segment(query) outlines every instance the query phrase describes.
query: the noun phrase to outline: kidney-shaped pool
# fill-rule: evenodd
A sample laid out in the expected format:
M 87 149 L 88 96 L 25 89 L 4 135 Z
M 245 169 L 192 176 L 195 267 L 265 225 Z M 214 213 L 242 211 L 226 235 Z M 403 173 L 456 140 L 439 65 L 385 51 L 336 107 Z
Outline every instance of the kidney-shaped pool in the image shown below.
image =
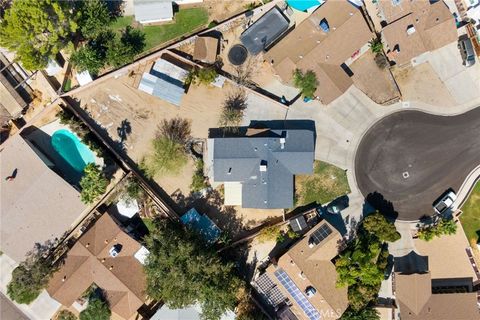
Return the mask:
M 54 149 L 69 165 L 72 168 L 78 173 L 83 173 L 85 166 L 89 163 L 95 163 L 95 157 L 92 151 L 83 143 L 79 139 L 75 134 L 70 131 L 66 129 L 62 129 L 54 132 L 51 138 L 51 143 Z

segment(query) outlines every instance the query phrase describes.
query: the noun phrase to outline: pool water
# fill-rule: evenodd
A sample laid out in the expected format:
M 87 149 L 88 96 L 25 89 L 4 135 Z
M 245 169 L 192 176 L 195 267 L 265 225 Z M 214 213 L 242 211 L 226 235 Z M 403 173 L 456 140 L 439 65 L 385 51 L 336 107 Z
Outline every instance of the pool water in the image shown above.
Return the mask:
M 85 167 L 88 163 L 95 163 L 95 157 L 93 153 L 86 145 L 81 142 L 77 136 L 70 131 L 66 129 L 62 129 L 54 132 L 54 133 L 51 137 L 51 143 L 55 151 L 67 162 L 69 166 L 75 170 L 77 174 L 82 174 Z
M 288 5 L 293 8 L 300 11 L 305 11 L 315 6 L 317 6 L 323 4 L 324 0 L 287 0 Z

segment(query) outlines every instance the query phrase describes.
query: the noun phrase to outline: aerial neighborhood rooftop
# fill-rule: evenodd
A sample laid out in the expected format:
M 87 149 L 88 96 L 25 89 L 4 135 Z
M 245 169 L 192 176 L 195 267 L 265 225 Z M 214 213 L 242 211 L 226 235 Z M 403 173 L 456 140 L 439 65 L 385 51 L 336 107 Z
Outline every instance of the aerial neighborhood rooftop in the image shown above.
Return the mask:
M 480 320 L 480 0 L 275 0 L 231 1 L 205 0 L 128 0 L 116 1 L 0 0 L 0 319 L 134 320 L 251 320 L 273 319 L 288 320 Z

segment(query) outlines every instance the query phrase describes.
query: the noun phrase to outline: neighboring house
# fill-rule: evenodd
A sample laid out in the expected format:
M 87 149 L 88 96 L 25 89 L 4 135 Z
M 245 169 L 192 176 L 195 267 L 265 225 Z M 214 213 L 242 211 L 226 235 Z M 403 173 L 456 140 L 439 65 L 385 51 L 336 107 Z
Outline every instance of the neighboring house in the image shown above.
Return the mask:
M 1 199 L 0 204 L 0 248 L 4 253 L 17 262 L 23 261 L 27 252 L 33 249 L 35 244 L 61 237 L 79 218 L 85 206 L 81 201 L 79 192 L 54 171 L 56 167 L 52 160 L 29 141 L 23 138 L 19 133 L 7 139 L 0 150 L 1 175 L 0 180 Z
M 173 309 L 166 307 L 168 306 L 163 306 L 152 316 L 150 320 L 202 320 L 202 310 L 200 305 L 196 305 L 188 307 L 181 309 Z M 219 320 L 234 320 L 236 319 L 234 311 L 227 311 Z
M 368 51 L 369 42 L 374 36 L 364 16 L 363 7 L 359 8 L 346 1 L 326 1 L 282 40 L 266 53 L 266 60 L 271 63 L 277 75 L 285 82 L 291 83 L 295 69 L 300 69 L 304 71 L 311 70 L 315 72 L 319 84 L 315 93 L 323 104 L 329 104 L 351 87 L 353 83 L 351 77 L 353 73 L 348 66 L 360 57 L 362 53 Z
M 458 36 L 454 17 L 447 6 L 442 0 L 436 1 L 384 0 L 380 0 L 378 5 L 380 14 L 385 25 L 382 30 L 382 35 L 383 41 L 386 45 L 387 56 L 398 65 L 402 65 L 409 64 L 415 58 L 424 53 L 438 49 L 453 42 L 457 41 Z
M 217 38 L 208 36 L 199 36 L 196 40 L 194 49 L 193 58 L 194 60 L 212 64 L 216 62 L 217 55 L 219 46 L 219 41 Z
M 257 131 L 249 129 L 246 136 L 236 137 L 210 137 L 207 142 L 208 154 L 207 163 L 211 171 L 209 175 L 215 183 L 224 183 L 225 197 L 225 205 L 240 205 L 246 208 L 257 208 L 268 209 L 293 207 L 294 185 L 294 174 L 309 174 L 313 173 L 314 151 L 314 132 L 307 130 L 295 130 L 291 129 L 277 130 L 264 129 Z
M 250 54 L 255 55 L 267 49 L 284 33 L 288 30 L 290 21 L 288 19 L 280 10 L 277 6 L 275 6 L 256 21 L 243 32 L 240 37 L 242 44 L 246 47 Z
M 452 278 L 436 278 L 431 269 L 435 269 L 435 266 L 431 265 L 429 257 L 419 255 L 412 250 L 408 255 L 401 257 L 395 258 L 395 267 L 394 280 L 396 301 L 400 314 L 401 320 L 465 320 L 480 319 L 480 314 L 477 303 L 477 292 L 473 291 L 472 277 L 465 277 L 461 274 L 456 274 L 454 270 L 457 260 L 450 256 L 440 248 L 436 247 L 440 252 L 443 258 L 442 264 L 447 265 L 452 269 Z
M 283 319 L 315 320 L 324 319 L 338 319 L 348 307 L 347 287 L 336 287 L 337 275 L 333 259 L 338 255 L 339 244 L 342 240 L 340 233 L 324 219 L 313 228 L 298 242 L 292 247 L 275 262 L 266 269 L 265 273 L 255 280 L 254 285 L 257 290 L 264 299 L 276 309 L 278 318 Z
M 173 20 L 173 0 L 134 0 L 134 12 L 135 20 L 142 24 L 147 24 L 151 23 L 164 22 Z
M 20 95 L 10 83 L 4 75 L 0 72 L 0 126 L 6 125 L 10 120 L 20 118 L 22 117 L 22 113 L 27 105 L 27 103 Z
M 185 93 L 185 80 L 188 74 L 188 71 L 177 65 L 162 58 L 160 58 L 155 63 L 149 73 L 145 72 L 141 79 L 138 89 L 152 95 L 169 102 L 177 106 L 180 106 L 181 100 Z
M 72 306 L 77 300 L 81 299 L 84 294 L 93 284 L 102 289 L 110 309 L 116 315 L 124 319 L 130 319 L 144 303 L 146 296 L 145 292 L 146 280 L 142 265 L 148 253 L 147 249 L 123 231 L 106 212 L 95 223 L 75 244 L 69 251 L 62 266 L 54 274 L 48 285 L 47 291 L 52 297 L 67 307 Z

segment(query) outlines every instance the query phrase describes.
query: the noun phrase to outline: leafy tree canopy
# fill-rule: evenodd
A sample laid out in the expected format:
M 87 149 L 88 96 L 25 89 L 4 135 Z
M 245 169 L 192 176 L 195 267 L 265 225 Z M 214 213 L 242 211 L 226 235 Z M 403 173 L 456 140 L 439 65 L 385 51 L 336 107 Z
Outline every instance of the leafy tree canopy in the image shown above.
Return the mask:
M 394 242 L 400 239 L 401 235 L 396 229 L 393 223 L 391 223 L 378 211 L 366 217 L 363 222 L 363 227 L 370 233 L 375 235 L 382 241 Z
M 222 261 L 211 247 L 206 247 L 196 234 L 190 232 L 178 224 L 168 220 L 156 221 L 155 227 L 146 238 L 146 244 L 150 253 L 145 266 L 145 270 L 147 278 L 147 293 L 151 298 L 164 301 L 170 308 L 183 308 L 198 302 L 202 307 L 202 316 L 206 319 L 219 319 L 225 311 L 234 309 L 237 300 L 236 295 L 241 285 L 241 281 L 235 276 L 233 264 Z
M 80 7 L 79 9 L 80 14 L 79 23 L 80 29 L 82 34 L 85 39 L 94 39 L 99 36 L 102 32 L 106 31 L 109 25 L 112 21 L 112 17 L 109 10 L 104 0 L 87 0 L 79 3 Z
M 369 44 L 372 52 L 375 53 L 382 53 L 383 51 L 383 45 L 380 39 L 378 38 L 373 38 L 373 39 L 369 41 Z
M 0 45 L 16 52 L 18 58 L 22 63 L 25 68 L 31 70 L 42 69 L 47 66 L 49 58 L 53 58 L 60 50 L 71 44 L 71 40 L 77 29 L 76 18 L 70 13 L 67 1 L 45 0 L 24 0 L 20 1 L 14 1 L 11 7 L 6 10 L 4 18 L 0 25 Z
M 105 193 L 108 185 L 108 181 L 100 169 L 93 163 L 89 163 L 84 169 L 84 175 L 80 181 L 81 191 L 81 198 L 82 202 L 89 204 L 94 202 L 99 196 Z
M 380 316 L 377 310 L 371 307 L 367 307 L 359 311 L 355 311 L 350 308 L 347 309 L 343 314 L 340 319 L 341 320 L 380 320 Z
M 434 225 L 423 228 L 418 231 L 418 236 L 421 240 L 428 241 L 432 241 L 435 237 L 439 237 L 443 235 L 451 235 L 455 234 L 457 230 L 457 226 L 454 220 L 450 219 L 442 218 Z
M 317 88 L 318 82 L 316 75 L 312 70 L 309 70 L 304 73 L 299 69 L 295 69 L 293 76 L 293 82 L 295 87 L 301 90 L 302 95 L 307 98 L 313 99 L 315 95 L 315 92 Z
M 141 30 L 130 27 L 132 26 L 127 26 L 119 39 L 116 37 L 112 39 L 109 43 L 106 57 L 108 64 L 117 68 L 132 62 L 137 54 L 141 53 L 145 47 L 145 34 Z

